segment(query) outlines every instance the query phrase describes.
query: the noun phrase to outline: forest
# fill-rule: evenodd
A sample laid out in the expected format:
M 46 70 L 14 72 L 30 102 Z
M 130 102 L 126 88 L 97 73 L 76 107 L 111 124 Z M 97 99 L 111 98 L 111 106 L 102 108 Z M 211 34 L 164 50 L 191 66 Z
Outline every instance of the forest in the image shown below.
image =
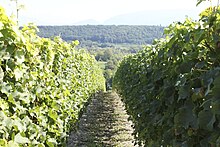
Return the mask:
M 39 31 L 38 35 L 42 37 L 60 36 L 63 40 L 67 41 L 78 40 L 81 42 L 85 41 L 88 42 L 88 41 L 100 43 L 127 44 L 140 44 L 138 45 L 147 44 L 151 44 L 154 39 L 157 38 L 161 38 L 163 33 L 164 27 L 160 26 L 148 26 L 142 25 L 138 26 L 128 25 L 80 25 L 76 26 L 72 25 L 74 26 L 38 26 L 39 30 Z

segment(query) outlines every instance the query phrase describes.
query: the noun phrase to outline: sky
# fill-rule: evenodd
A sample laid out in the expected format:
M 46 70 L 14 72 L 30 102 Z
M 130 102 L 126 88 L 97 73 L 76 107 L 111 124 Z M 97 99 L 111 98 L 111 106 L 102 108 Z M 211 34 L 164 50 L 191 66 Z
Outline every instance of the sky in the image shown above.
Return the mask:
M 100 24 L 113 17 L 130 13 L 158 11 L 161 13 L 172 10 L 177 19 L 179 14 L 174 12 L 182 11 L 186 12 L 188 17 L 195 17 L 203 10 L 211 4 L 209 3 L 204 3 L 196 8 L 196 0 L 18 0 L 19 3 L 25 5 L 24 9 L 20 10 L 19 17 L 19 23 L 22 25 L 27 23 L 32 22 L 37 25 L 71 25 L 81 21 L 87 20 L 91 19 L 100 22 Z M 0 0 L 0 5 L 4 7 L 8 15 L 15 14 L 15 2 L 8 0 Z M 152 13 L 151 16 L 153 18 L 159 18 L 158 14 Z M 213 1 L 213 5 L 218 2 Z M 160 23 L 163 24 L 163 22 Z

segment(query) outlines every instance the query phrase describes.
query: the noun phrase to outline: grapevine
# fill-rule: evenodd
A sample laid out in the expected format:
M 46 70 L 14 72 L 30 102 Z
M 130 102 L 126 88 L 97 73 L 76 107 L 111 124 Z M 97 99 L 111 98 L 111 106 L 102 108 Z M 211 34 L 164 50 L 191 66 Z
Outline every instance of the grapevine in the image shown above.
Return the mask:
M 219 91 L 220 87 L 220 9 L 210 7 L 201 13 L 199 21 L 194 21 L 188 18 L 183 23 L 179 22 L 174 23 L 164 30 L 166 37 L 162 39 L 155 40 L 153 44 L 146 47 L 146 48 L 135 55 L 126 57 L 121 63 L 114 78 L 113 84 L 114 88 L 122 97 L 126 105 L 126 109 L 130 115 L 130 119 L 134 122 L 135 133 L 137 143 L 147 146 L 200 146 L 204 147 L 211 146 L 220 146 L 220 95 Z
M 104 90 L 104 85 L 105 81 L 101 71 L 96 63 L 95 58 L 84 51 L 75 50 L 74 47 L 78 44 L 78 40 L 68 44 L 58 37 L 53 38 L 55 39 L 41 38 L 36 35 L 37 29 L 35 26 L 31 25 L 25 26 L 20 30 L 16 23 L 8 17 L 6 15 L 4 9 L 0 6 L 0 146 L 36 146 L 40 147 L 49 146 L 62 146 L 64 145 L 69 131 L 73 124 L 78 120 L 79 114 L 84 105 L 93 94 L 100 90 Z

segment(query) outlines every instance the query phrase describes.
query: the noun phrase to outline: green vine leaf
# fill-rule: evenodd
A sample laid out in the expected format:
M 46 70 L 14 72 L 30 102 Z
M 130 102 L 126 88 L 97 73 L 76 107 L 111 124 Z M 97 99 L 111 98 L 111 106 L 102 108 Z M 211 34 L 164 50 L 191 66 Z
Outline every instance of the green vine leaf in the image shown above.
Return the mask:
M 19 147 L 19 144 L 11 140 L 12 141 L 9 141 L 6 147 Z
M 183 127 L 186 129 L 190 126 L 196 126 L 195 116 L 193 114 L 192 109 L 186 106 L 186 107 L 181 108 L 180 107 L 179 112 L 176 116 L 175 114 L 174 121 L 175 125 Z
M 22 144 L 29 143 L 30 142 L 28 138 L 24 137 L 19 133 L 15 135 L 14 140 L 16 143 Z
M 24 71 L 20 70 L 18 67 L 14 69 L 14 73 L 16 81 L 20 81 L 18 80 L 23 76 L 23 72 Z
M 178 91 L 179 96 L 178 100 L 185 99 L 190 96 L 190 86 L 186 85 L 181 87 L 180 86 L 179 93 Z
M 19 50 L 15 52 L 15 59 L 16 59 L 18 64 L 22 64 L 25 60 L 24 52 L 21 50 Z
M 220 90 L 220 76 L 218 76 L 214 81 L 214 83 L 213 81 L 214 86 L 212 90 L 212 92 L 213 96 L 217 98 L 218 97 L 220 97 L 219 88 Z
M 205 110 L 207 111 L 201 111 L 198 116 L 198 120 L 199 126 L 203 129 L 208 129 L 210 131 L 214 130 L 213 129 L 213 124 L 214 124 L 216 120 L 215 117 L 211 112 L 212 111 Z
M 0 66 L 0 82 L 3 82 L 4 74 L 4 72 Z

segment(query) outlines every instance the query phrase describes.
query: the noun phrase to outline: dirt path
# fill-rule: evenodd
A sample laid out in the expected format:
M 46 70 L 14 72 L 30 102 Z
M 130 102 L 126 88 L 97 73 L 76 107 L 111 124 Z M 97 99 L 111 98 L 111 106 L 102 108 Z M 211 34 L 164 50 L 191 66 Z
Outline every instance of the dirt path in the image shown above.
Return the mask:
M 115 93 L 103 93 L 96 96 L 88 106 L 86 112 L 82 116 L 80 120 L 77 132 L 72 132 L 68 140 L 67 147 L 134 147 L 133 141 L 134 141 L 132 134 L 133 130 L 131 126 L 133 124 L 127 120 L 128 116 L 121 101 L 120 97 Z

